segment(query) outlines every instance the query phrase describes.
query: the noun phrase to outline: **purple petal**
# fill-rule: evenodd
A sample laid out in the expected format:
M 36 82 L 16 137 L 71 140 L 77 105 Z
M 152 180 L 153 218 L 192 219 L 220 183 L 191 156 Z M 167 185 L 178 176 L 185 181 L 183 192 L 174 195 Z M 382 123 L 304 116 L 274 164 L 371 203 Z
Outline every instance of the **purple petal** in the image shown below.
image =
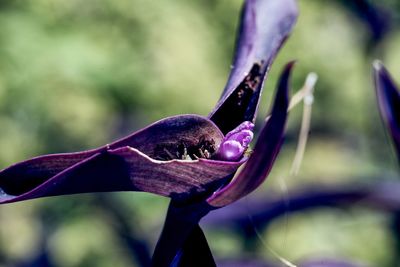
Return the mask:
M 253 136 L 253 134 L 254 124 L 248 121 L 245 121 L 232 131 L 231 131 L 227 134 L 222 142 L 227 141 L 235 141 L 239 142 L 242 146 L 247 147 L 252 140 Z
M 78 153 L 57 154 L 38 157 L 19 163 L 0 171 L 0 203 L 6 203 L 48 196 L 91 192 L 118 191 L 146 191 L 174 198 L 183 199 L 191 195 L 215 189 L 223 179 L 233 173 L 244 162 L 227 162 L 203 159 L 195 160 L 155 160 L 161 147 L 174 147 L 184 143 L 189 145 L 208 141 L 218 147 L 223 139 L 223 135 L 215 125 L 208 119 L 197 115 L 182 115 L 161 120 L 144 129 L 116 142 L 96 149 Z
M 289 79 L 294 62 L 287 65 L 280 79 L 279 86 L 270 118 L 261 132 L 254 149 L 254 152 L 251 156 L 241 172 L 228 185 L 214 193 L 207 201 L 211 205 L 215 207 L 221 207 L 229 204 L 241 198 L 254 190 L 263 182 L 270 171 L 277 155 L 280 149 L 283 137 L 287 114 L 288 102 Z
M 247 0 L 243 10 L 240 27 L 235 56 L 231 73 L 221 97 L 215 108 L 209 116 L 225 134 L 237 126 L 244 121 L 254 121 L 264 79 L 268 70 L 278 51 L 290 33 L 296 21 L 298 12 L 297 5 L 295 0 Z
M 236 171 L 243 161 L 237 162 L 231 162 L 201 159 L 188 161 L 179 160 L 165 161 L 155 161 L 139 151 L 130 147 L 125 147 L 109 151 L 110 155 L 115 155 L 123 159 L 129 168 L 128 172 L 132 183 L 141 191 L 149 192 L 179 200 L 184 200 L 188 198 L 194 198 L 196 194 L 203 193 L 217 189 L 221 184 L 222 180 Z
M 396 86 L 390 75 L 381 62 L 377 61 L 374 64 L 374 74 L 375 86 L 378 102 L 379 109 L 381 114 L 381 116 L 387 126 L 392 137 L 394 142 L 399 160 L 400 160 L 400 91 Z

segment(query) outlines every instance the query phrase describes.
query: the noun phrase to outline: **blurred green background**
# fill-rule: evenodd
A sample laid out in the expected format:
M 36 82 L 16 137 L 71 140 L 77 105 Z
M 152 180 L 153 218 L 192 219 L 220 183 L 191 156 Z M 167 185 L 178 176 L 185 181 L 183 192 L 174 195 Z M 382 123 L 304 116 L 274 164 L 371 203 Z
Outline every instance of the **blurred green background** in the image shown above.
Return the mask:
M 36 155 L 89 149 L 112 141 L 163 117 L 184 113 L 208 114 L 218 99 L 229 72 L 242 0 L 173 0 L 169 1 L 139 0 L 72 0 L 68 1 L 46 0 L 0 0 L 0 168 Z M 400 82 L 400 28 L 396 27 L 399 16 L 399 4 L 395 1 L 374 1 L 392 12 L 394 22 L 389 32 L 380 40 L 372 42 L 368 25 L 345 5 L 347 1 L 299 0 L 300 18 L 293 33 L 276 60 L 267 81 L 259 114 L 260 121 L 266 114 L 280 70 L 288 60 L 298 59 L 293 79 L 293 90 L 300 89 L 307 74 L 312 71 L 318 74 L 311 130 L 301 170 L 297 177 L 290 177 L 289 172 L 296 146 L 302 111 L 300 106 L 291 112 L 286 141 L 272 174 L 257 194 L 261 196 L 277 191 L 284 196 L 304 184 L 335 184 L 341 182 L 377 180 L 399 175 L 395 155 L 380 119 L 372 86 L 371 65 L 374 58 L 382 59 L 395 78 Z M 50 198 L 0 206 L 0 266 L 30 266 L 43 256 L 53 266 L 67 267 L 106 266 L 139 266 L 139 261 L 127 244 L 125 235 L 137 238 L 152 251 L 161 228 L 168 200 L 157 196 L 140 193 L 111 193 Z M 205 229 L 215 258 L 227 258 L 241 255 L 276 260 L 265 244 L 292 262 L 315 256 L 345 258 L 380 266 L 395 267 L 396 254 L 393 237 L 388 228 L 390 217 L 386 214 L 360 208 L 348 210 L 322 209 L 296 214 L 277 220 L 267 229 L 256 229 L 261 233 L 257 245 L 251 250 L 244 248 L 243 236 L 230 229 Z M 282 183 L 287 184 L 288 192 L 279 188 Z

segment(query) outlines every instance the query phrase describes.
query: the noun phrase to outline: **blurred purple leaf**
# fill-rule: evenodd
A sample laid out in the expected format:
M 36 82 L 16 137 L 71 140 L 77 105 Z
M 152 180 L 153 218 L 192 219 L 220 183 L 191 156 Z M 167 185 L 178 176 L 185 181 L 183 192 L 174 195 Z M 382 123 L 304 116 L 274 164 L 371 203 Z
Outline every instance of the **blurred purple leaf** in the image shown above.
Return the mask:
M 293 212 L 298 212 L 309 209 L 313 209 L 322 207 L 347 208 L 357 205 L 391 213 L 400 211 L 400 183 L 396 177 L 392 177 L 390 180 L 371 183 L 347 183 L 336 185 L 305 185 L 291 192 L 289 196 L 283 199 L 280 194 L 274 194 L 267 197 L 259 198 L 247 198 L 246 201 L 239 201 L 217 212 L 212 213 L 208 217 L 204 219 L 203 223 L 210 227 L 223 227 L 236 226 L 244 228 L 248 225 L 263 228 L 273 220 L 277 218 Z M 251 207 L 252 221 L 248 221 L 249 207 Z
M 400 93 L 389 73 L 381 62 L 377 61 L 373 64 L 374 68 L 374 76 L 375 86 L 380 113 L 383 120 L 388 128 L 394 143 L 399 161 L 400 161 Z
M 388 34 L 393 27 L 395 23 L 395 16 L 393 10 L 377 1 L 365 0 L 339 0 L 340 3 L 349 10 L 365 24 L 370 33 L 370 39 L 367 43 L 370 47 L 377 46 Z

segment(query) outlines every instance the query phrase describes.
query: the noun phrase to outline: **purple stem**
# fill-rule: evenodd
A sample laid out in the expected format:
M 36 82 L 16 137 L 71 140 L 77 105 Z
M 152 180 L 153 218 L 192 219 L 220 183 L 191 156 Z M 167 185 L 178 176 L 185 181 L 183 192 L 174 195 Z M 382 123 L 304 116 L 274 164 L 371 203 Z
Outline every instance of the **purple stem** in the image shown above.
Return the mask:
M 199 225 L 196 225 L 186 240 L 181 251 L 178 254 L 171 265 L 179 267 L 205 267 L 203 266 L 211 267 L 215 267 L 217 266 L 214 260 L 213 256 L 209 247 L 207 241 L 203 232 Z
M 155 249 L 152 259 L 152 267 L 159 267 L 172 266 L 175 258 L 175 266 L 179 266 L 179 259 L 174 257 L 182 257 L 179 253 L 182 249 L 188 251 L 191 249 L 183 249 L 185 243 L 188 238 L 189 237 L 197 239 L 201 242 L 206 242 L 200 246 L 208 246 L 206 240 L 198 236 L 200 233 L 197 228 L 199 221 L 213 208 L 204 201 L 190 205 L 186 204 L 182 205 L 171 200 L 168 210 L 164 226 L 162 232 Z M 193 232 L 196 228 L 196 232 Z

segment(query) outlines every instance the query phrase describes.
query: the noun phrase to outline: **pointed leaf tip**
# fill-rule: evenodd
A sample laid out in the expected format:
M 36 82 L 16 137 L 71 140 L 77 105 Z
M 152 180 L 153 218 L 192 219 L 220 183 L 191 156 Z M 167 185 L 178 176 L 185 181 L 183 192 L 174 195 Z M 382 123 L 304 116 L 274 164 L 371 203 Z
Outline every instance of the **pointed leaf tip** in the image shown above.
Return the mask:
M 377 59 L 375 60 L 374 60 L 372 64 L 373 64 L 373 66 L 376 71 L 380 71 L 383 67 L 384 69 L 383 65 L 382 61 L 381 61 Z

